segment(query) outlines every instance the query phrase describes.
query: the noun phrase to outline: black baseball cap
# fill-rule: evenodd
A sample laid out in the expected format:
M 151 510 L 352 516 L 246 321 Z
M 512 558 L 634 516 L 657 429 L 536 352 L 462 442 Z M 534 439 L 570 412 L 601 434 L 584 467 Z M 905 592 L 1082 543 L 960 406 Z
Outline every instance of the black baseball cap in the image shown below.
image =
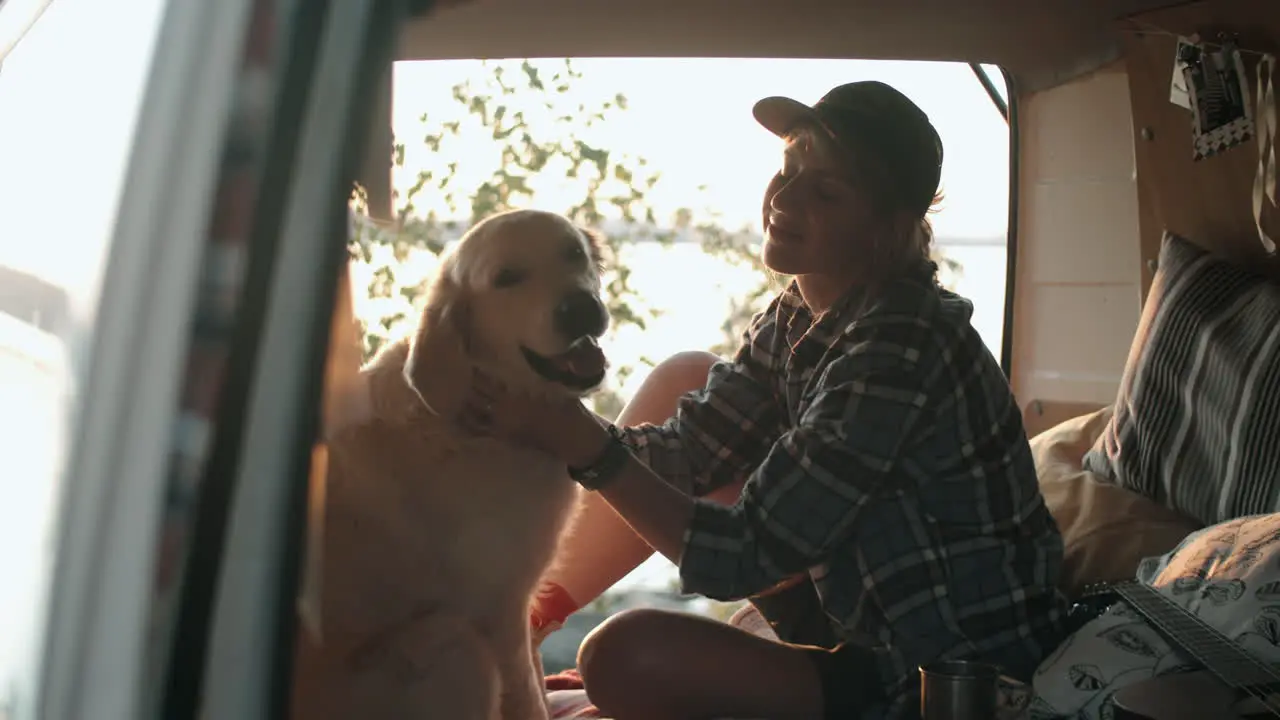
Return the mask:
M 891 186 L 891 196 L 900 200 L 905 209 L 923 217 L 931 205 L 939 185 L 943 153 L 941 139 L 925 113 L 912 101 L 893 87 L 878 81 L 860 81 L 837 86 L 811 107 L 788 97 L 767 97 L 754 104 L 753 115 L 760 124 L 776 135 L 783 136 L 805 124 L 812 124 L 824 129 L 841 148 L 859 158 L 870 159 Z

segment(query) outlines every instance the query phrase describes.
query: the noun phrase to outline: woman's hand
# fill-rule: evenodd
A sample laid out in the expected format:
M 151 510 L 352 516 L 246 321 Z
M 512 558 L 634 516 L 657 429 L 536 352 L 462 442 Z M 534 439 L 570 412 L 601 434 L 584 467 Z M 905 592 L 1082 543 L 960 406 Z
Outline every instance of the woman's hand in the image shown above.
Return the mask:
M 563 461 L 569 468 L 587 468 L 599 459 L 612 439 L 607 429 L 607 423 L 591 412 L 577 399 L 536 398 L 511 392 L 493 379 L 478 374 L 473 377 L 471 390 L 461 417 L 464 424 L 475 432 L 496 437 L 542 450 Z M 623 465 L 619 473 L 598 489 L 605 499 L 648 544 L 678 565 L 683 551 L 683 539 L 694 512 L 694 500 L 659 477 L 644 463 L 632 460 Z
M 461 416 L 462 423 L 474 432 L 499 438 L 544 451 L 562 460 L 570 467 L 582 467 L 591 464 L 603 451 L 610 437 L 602 421 L 576 398 L 555 399 L 514 393 L 492 378 L 477 372 L 473 377 L 471 390 Z

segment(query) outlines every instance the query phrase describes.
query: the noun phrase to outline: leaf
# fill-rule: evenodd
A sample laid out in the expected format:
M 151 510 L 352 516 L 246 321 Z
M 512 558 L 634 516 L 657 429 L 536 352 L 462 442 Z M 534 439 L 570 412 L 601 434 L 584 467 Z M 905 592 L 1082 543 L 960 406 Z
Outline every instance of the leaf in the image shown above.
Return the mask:
M 1174 596 L 1197 591 L 1205 584 L 1205 580 L 1200 574 L 1193 574 L 1193 575 L 1176 578 L 1171 585 L 1171 592 Z
M 402 313 L 396 313 L 396 314 L 384 317 L 381 321 L 382 324 L 385 329 L 390 330 L 393 325 L 405 319 L 405 315 Z
M 662 183 L 646 158 L 626 155 L 621 149 L 597 145 L 578 134 L 630 107 L 623 93 L 611 93 L 602 100 L 582 101 L 576 92 L 584 76 L 569 59 L 482 61 L 482 72 L 447 89 L 452 100 L 419 115 L 419 151 L 424 167 L 406 188 L 398 188 L 396 228 L 372 230 L 373 225 L 359 225 L 349 241 L 348 252 L 355 262 L 379 266 L 370 268 L 367 295 L 377 301 L 363 326 L 366 358 L 377 352 L 425 290 L 420 275 L 402 269 L 414 265 L 416 257 L 438 255 L 469 223 L 494 212 L 516 206 L 540 206 L 536 178 L 560 173 L 578 192 L 560 209 L 576 222 L 598 228 L 606 218 L 623 218 L 626 227 L 606 237 L 606 254 L 612 258 L 603 294 L 613 316 L 612 333 L 628 325 L 643 329 L 647 321 L 659 315 L 632 287 L 631 270 L 617 262 L 619 248 L 634 242 L 672 242 L 671 229 L 659 227 L 648 194 Z M 700 210 L 708 220 L 697 228 L 686 228 L 706 251 L 732 264 L 760 269 L 756 246 L 715 225 L 716 215 Z M 769 285 L 762 279 L 761 288 L 734 300 L 735 311 L 724 325 L 733 331 L 729 341 L 735 343 Z M 620 363 L 611 376 L 609 389 L 598 399 L 600 409 L 615 411 L 618 384 L 635 368 Z M 351 206 L 356 213 L 367 212 L 367 198 L 362 188 L 353 187 Z M 394 144 L 391 160 L 402 168 L 410 154 L 407 142 Z M 485 149 L 475 152 L 477 140 Z
M 1272 581 L 1260 586 L 1255 589 L 1254 595 L 1257 600 L 1267 602 L 1280 599 L 1280 581 Z
M 1101 670 L 1094 664 L 1077 664 L 1071 666 L 1068 671 L 1069 682 L 1078 690 L 1090 692 L 1095 692 L 1103 688 L 1106 682 Z
M 1280 607 L 1274 606 L 1269 606 L 1261 609 L 1254 619 L 1253 624 L 1254 630 L 1272 645 L 1280 645 Z
M 1212 604 L 1220 606 L 1239 599 L 1244 594 L 1246 587 L 1243 581 L 1236 579 L 1223 582 L 1214 583 L 1203 588 L 1200 596 L 1209 600 Z
M 526 59 L 522 64 L 521 69 L 525 74 L 530 88 L 537 90 L 544 90 L 545 88 L 540 78 L 539 71 Z
M 1135 623 L 1117 626 L 1106 631 L 1099 636 L 1113 646 L 1132 654 L 1153 658 L 1160 656 L 1161 652 L 1135 631 L 1135 627 L 1144 627 L 1142 623 Z

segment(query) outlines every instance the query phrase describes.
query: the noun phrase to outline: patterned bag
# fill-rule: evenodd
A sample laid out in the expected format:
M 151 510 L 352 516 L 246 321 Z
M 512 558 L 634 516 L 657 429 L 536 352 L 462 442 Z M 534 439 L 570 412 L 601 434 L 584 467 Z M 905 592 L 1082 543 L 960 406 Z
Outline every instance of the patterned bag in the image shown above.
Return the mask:
M 1234 519 L 1193 533 L 1169 554 L 1144 560 L 1136 576 L 1239 645 L 1246 652 L 1265 663 L 1280 663 L 1280 513 Z M 1067 718 L 1110 720 L 1113 715 L 1112 695 L 1125 686 L 1162 675 L 1199 669 L 1195 662 L 1174 649 L 1131 608 L 1120 602 L 1070 636 L 1038 669 L 1033 681 L 1035 697 L 1028 713 L 1033 720 Z

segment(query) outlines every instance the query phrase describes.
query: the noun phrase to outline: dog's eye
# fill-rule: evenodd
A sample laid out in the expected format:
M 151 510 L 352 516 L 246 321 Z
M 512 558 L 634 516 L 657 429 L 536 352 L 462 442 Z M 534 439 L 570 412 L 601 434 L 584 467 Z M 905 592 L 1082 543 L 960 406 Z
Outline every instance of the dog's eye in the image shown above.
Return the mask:
M 524 280 L 526 276 L 524 272 L 516 269 L 506 268 L 500 271 L 495 277 L 493 283 L 494 287 L 499 288 L 504 288 L 511 287 L 518 284 Z
M 565 252 L 566 259 L 577 262 L 583 260 L 586 256 L 586 252 L 580 243 L 575 242 L 567 246 Z

